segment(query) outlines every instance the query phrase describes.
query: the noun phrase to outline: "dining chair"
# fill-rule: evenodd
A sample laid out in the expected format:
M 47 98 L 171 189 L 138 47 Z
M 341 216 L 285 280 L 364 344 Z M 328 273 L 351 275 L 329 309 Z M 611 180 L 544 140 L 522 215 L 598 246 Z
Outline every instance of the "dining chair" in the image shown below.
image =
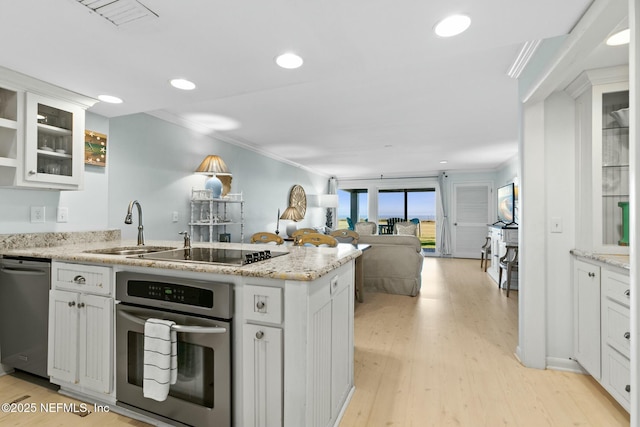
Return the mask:
M 319 233 L 310 233 L 301 235 L 297 240 L 299 245 L 302 246 L 306 244 L 310 244 L 316 246 L 326 245 L 332 247 L 337 247 L 338 241 L 334 237 L 327 235 Z
M 483 269 L 483 264 L 484 266 L 484 272 L 488 271 L 487 270 L 487 265 L 489 261 L 491 253 L 491 237 L 487 236 L 485 242 L 483 246 L 481 246 L 481 269 Z
M 358 243 L 359 235 L 358 233 L 352 230 L 346 229 L 337 229 L 328 234 L 335 238 L 341 243 L 350 243 L 354 245 Z
M 284 243 L 283 238 L 278 235 L 274 233 L 268 232 L 257 232 L 252 235 L 250 241 L 252 243 L 266 243 L 275 242 L 278 246 Z
M 506 269 L 506 295 L 508 298 L 509 294 L 512 276 L 513 271 L 518 271 L 518 246 L 506 245 L 506 253 L 500 258 L 499 263 L 499 275 L 498 286 L 500 289 L 502 277 L 502 271 Z
M 305 234 L 316 233 L 318 233 L 318 231 L 312 228 L 302 228 L 295 231 L 294 231 L 290 237 L 294 238 L 299 237 Z

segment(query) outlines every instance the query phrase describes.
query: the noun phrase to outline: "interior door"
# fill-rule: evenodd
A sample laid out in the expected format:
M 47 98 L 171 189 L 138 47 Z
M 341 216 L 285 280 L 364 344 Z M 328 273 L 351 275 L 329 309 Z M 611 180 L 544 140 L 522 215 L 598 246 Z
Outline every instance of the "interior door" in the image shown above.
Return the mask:
M 487 225 L 492 223 L 491 185 L 487 183 L 466 183 L 453 185 L 453 225 L 452 230 L 453 244 L 452 253 L 455 258 L 480 258 L 480 248 L 485 240 L 487 233 Z

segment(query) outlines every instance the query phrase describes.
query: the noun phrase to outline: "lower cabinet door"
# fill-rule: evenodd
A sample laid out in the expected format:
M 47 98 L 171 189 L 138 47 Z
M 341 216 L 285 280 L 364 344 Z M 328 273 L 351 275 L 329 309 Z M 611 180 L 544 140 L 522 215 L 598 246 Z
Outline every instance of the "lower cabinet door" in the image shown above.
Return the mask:
M 113 298 L 91 295 L 82 295 L 78 304 L 79 322 L 78 356 L 79 360 L 79 380 L 81 384 L 98 392 L 109 393 L 112 387 L 112 356 L 113 352 L 111 346 L 113 334 Z
M 77 348 L 78 326 L 78 311 L 77 307 L 79 298 L 79 293 L 56 290 L 50 290 L 48 337 L 49 342 L 48 355 L 48 375 L 54 378 L 71 383 L 77 383 L 78 379 L 77 374 Z
M 243 425 L 247 427 L 281 427 L 283 420 L 283 361 L 282 330 L 278 328 L 249 324 L 244 324 L 243 329 L 243 401 L 245 406 L 243 411 L 244 417 Z
M 603 353 L 603 365 L 602 384 L 617 401 L 628 411 L 630 411 L 630 361 L 625 357 L 609 346 L 605 345 Z
M 112 389 L 112 372 L 113 302 L 112 298 L 51 289 L 49 311 L 49 332 L 48 373 L 51 377 L 68 383 L 81 385 L 97 392 L 110 393 Z

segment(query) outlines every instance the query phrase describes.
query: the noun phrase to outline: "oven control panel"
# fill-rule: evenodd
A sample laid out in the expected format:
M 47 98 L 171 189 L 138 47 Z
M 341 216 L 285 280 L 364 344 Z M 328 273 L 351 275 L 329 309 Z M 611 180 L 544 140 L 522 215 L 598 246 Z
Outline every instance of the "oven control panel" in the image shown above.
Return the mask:
M 157 281 L 129 280 L 127 283 L 127 293 L 131 296 L 140 298 L 164 301 L 181 304 L 203 307 L 213 307 L 214 294 L 213 290 L 170 283 L 165 283 Z

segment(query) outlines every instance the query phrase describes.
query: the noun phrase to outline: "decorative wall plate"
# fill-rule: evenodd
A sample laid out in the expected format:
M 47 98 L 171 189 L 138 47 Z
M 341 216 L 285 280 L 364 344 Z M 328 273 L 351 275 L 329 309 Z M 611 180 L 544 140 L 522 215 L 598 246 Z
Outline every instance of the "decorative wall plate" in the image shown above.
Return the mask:
M 294 185 L 291 190 L 290 193 L 289 205 L 296 207 L 304 219 L 304 217 L 306 212 L 307 202 L 306 198 L 306 194 L 302 186 L 298 185 Z

